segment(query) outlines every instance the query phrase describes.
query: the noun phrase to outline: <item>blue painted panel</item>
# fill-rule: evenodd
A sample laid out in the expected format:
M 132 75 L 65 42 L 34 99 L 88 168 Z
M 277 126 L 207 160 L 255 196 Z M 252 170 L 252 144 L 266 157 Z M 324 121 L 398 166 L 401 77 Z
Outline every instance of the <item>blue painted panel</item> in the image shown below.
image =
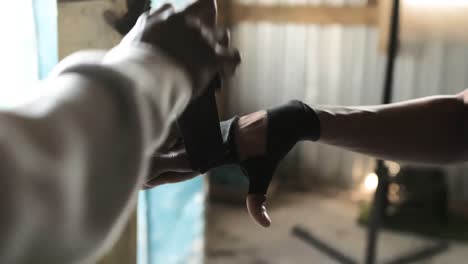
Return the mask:
M 35 27 L 37 41 L 38 61 L 39 79 L 44 79 L 58 62 L 58 36 L 57 29 L 58 31 L 57 20 L 57 0 L 33 0 Z
M 163 186 L 154 189 L 140 193 L 138 213 L 138 264 L 202 264 L 204 259 L 204 236 L 205 216 L 204 218 L 206 193 L 203 177 L 198 177 L 192 180 L 181 183 Z M 182 0 L 164 1 L 153 0 L 153 7 L 159 6 L 163 3 L 169 2 L 173 4 L 178 11 L 191 1 Z
M 203 176 L 183 183 L 163 186 L 145 192 L 141 192 L 139 202 L 139 215 L 138 264 L 144 264 L 162 263 L 167 264 L 203 263 L 204 229 L 204 225 L 205 193 Z

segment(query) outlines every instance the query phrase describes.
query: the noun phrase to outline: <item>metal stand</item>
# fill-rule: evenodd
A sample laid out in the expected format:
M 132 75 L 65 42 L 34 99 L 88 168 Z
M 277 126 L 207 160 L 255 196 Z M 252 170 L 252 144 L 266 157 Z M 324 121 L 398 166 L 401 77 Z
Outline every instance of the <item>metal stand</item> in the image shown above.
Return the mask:
M 377 160 L 377 166 L 376 173 L 379 179 L 377 187 L 372 205 L 372 209 L 369 221 L 369 224 L 366 253 L 366 264 L 374 264 L 376 257 L 376 250 L 379 228 L 385 213 L 388 191 L 388 169 L 385 165 L 383 160 Z M 399 24 L 400 0 L 394 0 L 391 14 L 390 31 L 387 52 L 387 63 L 386 68 L 382 103 L 387 104 L 391 102 L 392 98 L 393 84 L 395 61 L 397 55 L 399 40 L 398 41 Z
M 385 209 L 387 206 L 387 199 L 389 183 L 389 178 L 388 169 L 385 165 L 383 160 L 378 160 L 376 170 L 379 180 L 372 204 L 372 208 L 369 220 L 365 258 L 365 264 L 376 264 L 378 235 L 381 224 L 385 216 Z M 391 102 L 393 86 L 393 81 L 395 62 L 398 50 L 398 43 L 400 0 L 394 0 L 391 14 L 390 33 L 387 52 L 387 56 L 388 54 L 385 76 L 385 78 L 382 104 L 387 104 Z M 312 246 L 318 249 L 339 263 L 348 264 L 359 263 L 350 257 L 343 254 L 336 249 L 315 237 L 303 227 L 297 226 L 293 228 L 292 233 L 300 239 Z M 407 254 L 409 255 L 400 256 L 392 260 L 385 262 L 395 264 L 409 263 L 428 258 L 447 250 L 449 246 L 446 241 L 438 241 L 429 247 Z

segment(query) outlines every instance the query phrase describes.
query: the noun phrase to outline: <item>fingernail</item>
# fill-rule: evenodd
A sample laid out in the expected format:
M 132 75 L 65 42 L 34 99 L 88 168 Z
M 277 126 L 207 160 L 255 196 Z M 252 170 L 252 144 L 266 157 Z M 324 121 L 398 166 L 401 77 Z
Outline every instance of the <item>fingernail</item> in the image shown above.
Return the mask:
M 262 216 L 263 220 L 262 226 L 266 228 L 270 226 L 271 224 L 271 220 L 267 212 L 263 212 Z

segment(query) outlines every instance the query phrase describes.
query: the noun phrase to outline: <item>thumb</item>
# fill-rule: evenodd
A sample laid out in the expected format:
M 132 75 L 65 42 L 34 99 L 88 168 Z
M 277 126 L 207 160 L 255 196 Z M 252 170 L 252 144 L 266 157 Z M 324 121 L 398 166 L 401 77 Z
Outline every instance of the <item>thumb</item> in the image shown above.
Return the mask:
M 200 173 L 198 172 L 192 171 L 194 172 L 167 172 L 156 176 L 144 184 L 143 187 L 144 190 L 153 188 L 161 185 L 177 183 L 189 180 L 194 178 L 200 175 Z
M 266 195 L 258 194 L 248 194 L 246 199 L 246 203 L 248 211 L 252 218 L 260 225 L 264 227 L 269 227 L 271 224 L 271 220 L 267 212 L 266 205 Z
M 190 172 L 192 171 L 190 162 L 187 155 L 185 151 L 179 152 L 172 152 L 163 154 L 159 154 L 154 155 L 151 159 L 150 168 L 150 173 L 152 177 L 156 177 L 163 173 L 171 171 L 176 172 Z

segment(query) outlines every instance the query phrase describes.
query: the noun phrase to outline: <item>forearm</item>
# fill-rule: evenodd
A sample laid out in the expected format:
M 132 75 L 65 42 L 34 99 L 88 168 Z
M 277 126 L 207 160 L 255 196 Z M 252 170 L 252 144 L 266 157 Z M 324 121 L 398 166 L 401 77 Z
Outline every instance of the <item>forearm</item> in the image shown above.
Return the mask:
M 148 152 L 162 142 L 175 115 L 180 113 L 188 102 L 191 94 L 188 78 L 161 54 L 153 54 L 144 48 L 128 47 L 107 54 L 102 62 L 105 53 L 77 53 L 59 64 L 54 72 L 42 85 L 43 96 L 35 100 L 29 105 L 8 112 L 0 112 L 1 135 L 0 140 L 0 173 L 10 176 L 0 179 L 0 183 L 8 191 L 0 197 L 0 208 L 3 213 L 0 219 L 0 263 L 28 263 L 32 261 L 50 263 L 94 262 L 95 258 L 108 248 L 122 229 L 135 203 L 138 190 L 142 188 L 149 157 Z M 15 197 L 27 197 L 18 204 Z M 34 219 L 34 225 L 29 224 L 28 219 Z
M 321 137 L 320 142 L 341 147 L 357 152 L 387 159 L 412 162 L 431 163 L 448 163 L 468 160 L 466 133 L 466 107 L 462 96 L 436 96 L 387 105 L 364 107 L 319 107 L 318 113 L 321 123 Z

